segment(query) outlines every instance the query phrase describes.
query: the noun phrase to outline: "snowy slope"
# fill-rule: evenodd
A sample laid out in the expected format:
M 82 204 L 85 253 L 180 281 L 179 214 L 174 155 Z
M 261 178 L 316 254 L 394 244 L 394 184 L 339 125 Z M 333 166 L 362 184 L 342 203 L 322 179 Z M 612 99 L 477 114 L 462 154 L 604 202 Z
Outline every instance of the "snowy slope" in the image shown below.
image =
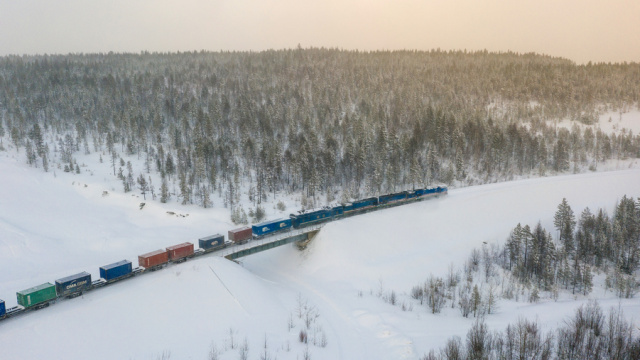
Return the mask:
M 304 252 L 290 245 L 245 258 L 240 265 L 214 256 L 194 260 L 85 294 L 79 298 L 59 302 L 50 308 L 0 322 L 0 359 L 28 359 L 55 358 L 78 359 L 155 359 L 170 352 L 172 359 L 206 359 L 213 341 L 221 359 L 239 359 L 239 349 L 230 347 L 247 339 L 250 360 L 267 351 L 272 359 L 301 359 L 307 350 L 313 359 L 415 359 L 453 335 L 463 336 L 474 319 L 465 319 L 455 310 L 433 315 L 419 305 L 407 312 L 379 300 L 375 292 L 394 290 L 403 298 L 412 286 L 426 279 L 429 274 L 444 275 L 450 262 L 460 266 L 472 248 L 481 246 L 483 242 L 502 242 L 517 223 L 534 225 L 540 218 L 547 229 L 552 229 L 552 214 L 564 196 L 577 214 L 586 206 L 610 208 L 623 195 L 640 196 L 640 169 L 536 179 L 451 190 L 448 196 L 329 223 Z M 171 206 L 150 202 L 140 211 L 140 199 L 118 194 L 101 195 L 104 189 L 85 178 L 60 173 L 57 177 L 27 168 L 15 159 L 2 155 L 0 161 L 3 185 L 0 189 L 0 297 L 13 307 L 16 291 L 86 269 L 96 278 L 99 266 L 126 258 L 136 263 L 136 256 L 142 253 L 230 229 L 227 210 Z M 498 313 L 486 319 L 492 329 L 501 329 L 520 315 L 538 319 L 545 327 L 553 327 L 587 299 L 564 296 L 558 303 L 548 300 L 535 304 L 502 301 Z M 327 347 L 310 345 L 308 350 L 296 340 L 303 323 L 296 315 L 299 299 L 320 314 L 309 332 L 326 335 Z M 640 304 L 636 299 L 619 301 L 627 317 L 640 324 Z M 604 309 L 619 302 L 609 294 L 596 290 Z M 189 216 L 170 216 L 165 211 L 175 211 Z

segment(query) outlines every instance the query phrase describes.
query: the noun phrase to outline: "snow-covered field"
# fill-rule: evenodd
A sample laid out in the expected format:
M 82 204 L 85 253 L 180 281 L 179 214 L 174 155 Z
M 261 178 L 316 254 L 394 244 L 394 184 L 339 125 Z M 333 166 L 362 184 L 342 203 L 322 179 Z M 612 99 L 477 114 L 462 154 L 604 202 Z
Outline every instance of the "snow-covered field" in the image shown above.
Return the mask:
M 634 110 L 636 109 L 625 112 L 607 112 L 599 116 L 598 122 L 592 125 L 585 125 L 576 121 L 564 120 L 557 123 L 557 126 L 569 129 L 576 125 L 584 129 L 585 128 L 590 127 L 595 130 L 599 128 L 605 133 L 609 134 L 614 133 L 620 135 L 624 129 L 627 133 L 631 131 L 636 136 L 640 131 L 640 110 Z
M 640 196 L 640 169 L 532 179 L 451 190 L 448 196 L 328 223 L 304 252 L 290 245 L 245 258 L 239 264 L 214 256 L 203 257 L 109 286 L 25 315 L 0 322 L 0 359 L 158 359 L 163 353 L 173 359 L 207 359 L 213 343 L 221 359 L 237 359 L 246 338 L 249 358 L 302 359 L 306 351 L 314 359 L 417 359 L 431 348 L 440 348 L 451 335 L 464 336 L 474 319 L 462 317 L 457 309 L 434 315 L 416 303 L 410 312 L 383 302 L 376 293 L 394 290 L 408 303 L 408 291 L 431 274 L 444 276 L 450 263 L 461 266 L 472 248 L 503 241 L 517 223 L 535 225 L 539 219 L 547 229 L 552 230 L 552 216 L 564 196 L 578 215 L 585 206 L 611 208 L 622 195 Z M 10 307 L 16 304 L 15 291 L 82 271 L 89 271 L 97 279 L 99 266 L 127 258 L 137 264 L 137 255 L 233 228 L 226 209 L 208 209 L 151 202 L 139 210 L 140 198 L 111 192 L 103 197 L 106 188 L 87 175 L 53 174 L 31 169 L 5 152 L 0 154 L 0 296 Z M 503 330 L 506 324 L 522 316 L 538 320 L 545 329 L 554 328 L 589 298 L 598 298 L 604 309 L 620 304 L 627 318 L 640 325 L 640 304 L 637 299 L 620 300 L 598 288 L 588 298 L 563 294 L 557 302 L 546 298 L 537 304 L 500 300 L 498 313 L 486 316 L 492 330 Z M 316 337 L 318 345 L 303 346 L 298 340 L 300 330 L 305 327 L 297 312 L 305 305 L 314 318 L 308 338 Z M 170 210 L 185 216 L 167 215 Z M 324 335 L 326 347 L 319 345 Z

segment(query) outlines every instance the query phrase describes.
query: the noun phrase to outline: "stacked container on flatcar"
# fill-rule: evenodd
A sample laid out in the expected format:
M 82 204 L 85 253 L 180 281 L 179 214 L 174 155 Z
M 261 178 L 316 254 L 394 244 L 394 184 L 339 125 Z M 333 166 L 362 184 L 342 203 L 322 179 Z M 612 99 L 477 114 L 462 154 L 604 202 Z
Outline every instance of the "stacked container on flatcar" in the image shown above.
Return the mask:
M 152 252 L 138 256 L 139 266 L 143 267 L 146 269 L 155 268 L 167 263 L 169 262 L 168 256 L 168 252 L 165 250 L 157 250 Z
M 56 291 L 59 297 L 65 296 L 70 297 L 81 295 L 83 291 L 91 289 L 91 275 L 85 271 L 80 273 L 76 274 L 59 279 L 55 281 Z
M 2 300 L 0 300 L 0 318 L 4 317 L 5 316 L 6 312 L 5 302 Z
M 382 205 L 394 203 L 402 201 L 406 199 L 407 197 L 407 193 L 408 192 L 405 191 L 393 194 L 383 195 L 379 197 L 379 204 Z
M 334 217 L 342 215 L 343 213 L 342 207 L 335 207 L 333 208 L 329 208 L 296 214 L 291 214 L 290 217 L 294 228 L 299 228 L 303 226 L 310 225 L 323 222 L 329 220 L 333 219 Z
M 25 308 L 47 306 L 49 302 L 56 299 L 56 289 L 54 285 L 48 282 L 43 284 L 24 290 L 17 292 L 17 303 Z
M 229 240 L 230 240 L 238 244 L 243 244 L 247 242 L 252 236 L 252 228 L 250 227 L 245 226 L 237 229 L 229 230 L 228 235 Z
M 278 219 L 276 220 L 272 220 L 268 221 L 258 224 L 252 226 L 252 232 L 254 237 L 259 237 L 271 234 L 291 228 L 292 224 L 292 219 Z
M 430 190 L 429 188 L 425 189 L 418 189 L 414 191 L 415 195 L 419 198 L 421 198 L 428 195 Z
M 225 246 L 224 239 L 224 235 L 220 234 L 217 234 L 199 239 L 199 248 L 204 250 L 206 252 L 213 251 L 217 249 L 223 248 Z
M 126 277 L 132 275 L 132 265 L 131 261 L 123 260 L 122 261 L 103 266 L 99 268 L 100 273 L 100 277 L 104 279 L 109 283 Z
M 335 206 L 330 210 L 332 211 L 332 215 L 336 218 L 341 218 L 344 213 L 344 209 L 342 205 L 337 205 L 339 206 Z
M 177 261 L 186 260 L 186 258 L 192 256 L 194 253 L 194 244 L 187 242 L 172 246 L 166 248 L 168 255 L 169 261 Z
M 378 205 L 378 197 L 373 197 L 371 198 L 361 199 L 345 205 L 343 206 L 344 214 L 349 215 L 360 212 L 365 211 Z

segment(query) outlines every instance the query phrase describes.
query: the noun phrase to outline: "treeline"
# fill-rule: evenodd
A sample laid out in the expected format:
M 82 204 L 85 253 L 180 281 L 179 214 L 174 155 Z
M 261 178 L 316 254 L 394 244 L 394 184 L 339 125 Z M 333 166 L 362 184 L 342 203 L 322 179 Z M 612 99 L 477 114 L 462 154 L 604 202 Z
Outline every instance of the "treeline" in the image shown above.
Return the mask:
M 557 246 L 550 232 L 543 229 L 539 222 L 533 230 L 528 225 L 522 226 L 518 224 L 511 233 L 498 259 L 498 263 L 522 282 L 550 292 L 558 288 L 570 289 L 573 293 L 581 292 L 585 295 L 592 291 L 593 283 L 592 270 L 598 269 L 607 273 L 606 286 L 615 290 L 618 296 L 629 298 L 635 294 L 638 285 L 633 275 L 640 265 L 640 197 L 637 201 L 630 197 L 625 196 L 616 204 L 614 214 L 610 217 L 604 209 L 599 209 L 594 213 L 588 208 L 584 208 L 578 220 L 565 198 L 559 205 L 554 218 L 554 223 L 558 236 Z
M 442 312 L 445 308 L 458 309 L 463 317 L 481 318 L 498 310 L 500 299 L 537 303 L 545 293 L 547 298 L 557 300 L 562 290 L 577 294 L 588 295 L 593 289 L 595 271 L 606 274 L 604 286 L 621 298 L 632 298 L 638 292 L 638 282 L 635 276 L 640 266 L 640 198 L 636 200 L 624 195 L 616 205 L 613 216 L 609 216 L 603 208 L 594 213 L 586 207 L 577 220 L 565 198 L 560 203 L 554 217 L 554 224 L 559 235 L 555 238 L 538 223 L 532 230 L 528 225 L 522 226 L 518 224 L 511 232 L 505 244 L 485 244 L 479 249 L 473 249 L 461 269 L 450 265 L 444 277 L 431 275 L 423 282 L 412 287 L 409 293 L 411 300 L 401 299 L 394 290 L 387 292 L 379 289 L 377 296 L 392 305 L 398 305 L 404 311 L 413 309 L 413 304 L 416 300 L 433 314 Z
M 554 332 L 544 333 L 536 322 L 521 318 L 514 324 L 508 325 L 504 332 L 490 332 L 482 319 L 478 320 L 469 331 L 464 340 L 457 337 L 449 339 L 446 345 L 438 351 L 433 350 L 423 356 L 421 360 L 528 360 L 577 359 L 630 360 L 640 358 L 640 339 L 634 332 L 633 324 L 625 319 L 623 313 L 618 309 L 610 309 L 608 314 L 604 314 L 600 306 L 594 302 L 578 308 L 573 316 Z
M 0 57 L 0 139 L 7 138 L 14 146 L 25 149 L 26 161 L 47 171 L 54 163 L 70 171 L 79 170 L 75 154 L 100 152 L 128 191 L 135 189 L 135 179 L 155 171 L 161 180 L 156 182 L 162 201 L 175 200 L 209 207 L 214 191 L 232 208 L 245 193 L 256 205 L 277 192 L 302 193 L 309 206 L 342 198 L 358 197 L 440 182 L 472 184 L 510 179 L 515 176 L 596 169 L 601 161 L 640 157 L 640 136 L 627 132 L 611 135 L 590 127 L 557 128 L 551 120 L 566 118 L 592 125 L 601 111 L 625 111 L 638 106 L 640 91 L 640 64 L 591 64 L 580 66 L 564 59 L 531 54 L 429 51 L 361 52 L 326 49 L 298 49 L 260 52 L 101 54 L 54 56 Z M 145 161 L 142 169 L 128 169 L 123 157 L 136 155 Z

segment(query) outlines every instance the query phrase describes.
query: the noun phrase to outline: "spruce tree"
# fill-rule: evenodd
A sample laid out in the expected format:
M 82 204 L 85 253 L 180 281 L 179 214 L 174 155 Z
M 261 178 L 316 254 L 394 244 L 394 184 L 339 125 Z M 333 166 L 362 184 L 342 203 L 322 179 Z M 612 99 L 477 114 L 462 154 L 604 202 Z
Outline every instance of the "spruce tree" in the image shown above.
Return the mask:
M 146 192 L 149 191 L 149 186 L 144 175 L 141 173 L 137 179 L 138 187 L 142 194 L 144 199 L 146 200 Z
M 562 201 L 558 206 L 557 212 L 554 217 L 554 224 L 559 233 L 559 238 L 560 242 L 563 246 L 568 254 L 573 254 L 575 248 L 573 240 L 573 234 L 576 224 L 576 222 L 574 214 L 565 197 Z
M 160 189 L 160 199 L 161 203 L 165 203 L 170 199 L 170 195 L 167 183 L 166 177 L 162 177 L 162 181 Z

